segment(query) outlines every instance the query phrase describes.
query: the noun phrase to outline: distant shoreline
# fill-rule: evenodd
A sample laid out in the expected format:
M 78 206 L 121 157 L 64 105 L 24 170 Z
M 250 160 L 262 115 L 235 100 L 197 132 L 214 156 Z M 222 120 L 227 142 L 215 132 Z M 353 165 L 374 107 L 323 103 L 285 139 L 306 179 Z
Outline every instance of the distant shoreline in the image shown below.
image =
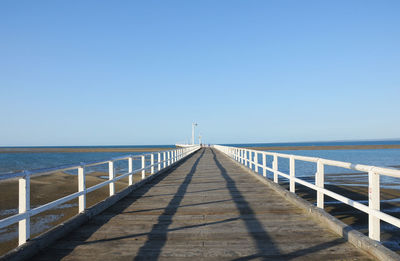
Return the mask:
M 246 147 L 244 148 L 250 149 L 267 151 L 288 150 L 341 150 L 362 149 L 400 149 L 400 144 L 388 144 L 384 145 L 328 145 L 306 146 L 282 146 L 276 147 L 272 146 L 264 147 Z
M 174 149 L 174 147 L 166 148 L 168 147 L 141 147 L 143 148 L 137 147 L 126 148 L 116 147 L 98 148 L 94 147 L 90 148 L 84 147 L 86 148 L 66 148 L 61 147 L 43 148 L 37 147 L 35 148 L 0 148 L 0 153 L 42 153 L 47 152 L 60 153 L 71 152 L 75 153 L 80 152 L 133 152 L 149 152 L 169 150 Z
M 101 147 L 103 148 L 95 147 L 67 147 L 69 148 L 63 147 L 18 147 L 7 147 L 5 148 L 0 148 L 0 153 L 67 153 L 72 152 L 70 153 L 107 152 L 151 152 L 169 150 L 176 148 L 174 147 L 129 147 Z M 298 150 L 340 150 L 363 149 L 400 149 L 400 144 L 386 144 L 384 145 L 322 145 L 300 146 L 271 146 L 249 147 L 240 147 L 243 148 L 267 151 Z

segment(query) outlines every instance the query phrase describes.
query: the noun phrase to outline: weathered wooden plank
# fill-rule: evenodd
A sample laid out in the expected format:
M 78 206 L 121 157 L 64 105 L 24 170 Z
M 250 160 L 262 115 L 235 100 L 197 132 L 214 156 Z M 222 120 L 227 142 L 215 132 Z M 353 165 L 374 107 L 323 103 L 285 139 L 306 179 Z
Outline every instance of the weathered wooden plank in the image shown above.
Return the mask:
M 93 260 L 97 259 L 112 260 L 185 260 L 189 259 L 206 260 L 260 260 L 269 259 L 328 260 L 369 260 L 368 256 L 311 219 L 300 209 L 293 205 L 239 168 L 229 159 L 220 153 L 209 149 L 203 149 L 167 175 L 154 181 L 135 192 L 94 218 L 78 230 L 52 245 L 39 255 L 35 256 L 34 260 Z

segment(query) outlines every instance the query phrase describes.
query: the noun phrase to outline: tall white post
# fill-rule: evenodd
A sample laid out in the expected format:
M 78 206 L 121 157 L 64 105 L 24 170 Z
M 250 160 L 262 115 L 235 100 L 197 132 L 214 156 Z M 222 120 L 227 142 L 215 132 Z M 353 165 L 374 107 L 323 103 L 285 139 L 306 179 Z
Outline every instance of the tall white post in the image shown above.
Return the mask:
M 278 183 L 279 179 L 278 180 L 278 175 L 277 170 L 278 172 L 278 156 L 275 154 L 274 154 L 273 158 L 273 162 L 272 166 L 273 164 L 274 176 L 274 182 L 277 183 Z
M 380 210 L 380 175 L 370 170 L 368 174 L 369 178 L 369 208 L 375 210 Z M 374 240 L 380 241 L 380 219 L 371 214 L 369 214 L 369 237 Z
M 195 128 L 197 125 L 197 123 L 192 123 L 192 145 L 196 144 L 195 143 Z
M 295 192 L 295 179 L 294 181 L 295 175 L 295 160 L 293 156 L 291 156 L 289 160 L 290 162 L 290 192 L 296 193 Z
M 169 150 L 167 153 L 167 157 L 168 165 L 167 163 L 168 167 L 171 163 L 171 153 Z
M 158 158 L 158 171 L 162 170 L 161 169 L 161 154 L 159 151 L 158 156 L 157 160 Z
M 267 175 L 267 167 L 266 169 L 267 165 L 267 155 L 264 153 L 262 153 L 263 163 L 263 176 L 266 177 Z
M 152 152 L 151 157 L 151 174 L 154 174 L 154 155 Z
M 86 208 L 86 193 L 85 174 L 85 170 L 83 166 L 82 166 L 78 168 L 78 191 L 80 192 L 84 192 L 84 194 L 80 196 L 79 197 L 79 213 L 83 213 Z
M 113 161 L 109 161 L 109 180 L 113 180 L 115 178 L 115 174 L 114 163 Z M 109 183 L 109 192 L 110 196 L 113 196 L 115 193 L 115 184 L 116 183 L 113 182 Z
M 145 167 L 145 156 L 143 156 L 145 155 L 141 156 L 142 172 L 142 180 L 145 179 L 145 174 L 146 170 L 144 169 Z
M 317 187 L 324 188 L 324 165 L 319 159 L 317 162 L 317 170 L 315 183 Z M 324 207 L 324 193 L 320 191 L 317 191 L 317 207 L 323 209 Z
M 128 172 L 131 173 L 133 172 L 133 157 L 129 157 L 128 160 Z M 133 174 L 130 174 L 128 177 L 128 184 L 129 186 L 133 184 Z
M 25 171 L 26 175 L 24 177 L 19 179 L 19 213 L 25 213 L 30 210 L 30 173 Z M 25 243 L 30 237 L 30 216 L 26 214 L 25 219 L 19 221 L 18 227 L 19 235 L 19 245 L 21 245 Z
M 166 155 L 168 153 L 164 152 L 163 153 L 163 162 L 164 160 L 163 164 L 163 168 L 165 168 L 167 164 L 166 158 L 167 160 Z

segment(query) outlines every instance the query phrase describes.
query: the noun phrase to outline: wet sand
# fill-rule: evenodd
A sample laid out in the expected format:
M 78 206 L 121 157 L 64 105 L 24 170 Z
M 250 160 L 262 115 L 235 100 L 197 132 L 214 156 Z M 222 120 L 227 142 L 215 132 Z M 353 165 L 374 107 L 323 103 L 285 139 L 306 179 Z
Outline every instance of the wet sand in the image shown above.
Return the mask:
M 48 153 L 56 152 L 60 153 L 67 152 L 120 152 L 149 152 L 169 150 L 176 148 L 174 147 L 167 148 L 165 147 L 156 147 L 152 148 L 144 147 L 143 148 L 135 147 L 130 148 L 128 147 L 121 148 L 117 147 L 113 148 L 112 147 L 102 148 L 94 148 L 96 147 L 90 148 L 91 147 L 85 148 L 73 148 L 51 147 L 52 148 L 44 147 L 46 148 L 35 147 L 30 148 L 24 147 L 0 148 L 0 153 L 39 153 L 50 152 Z
M 363 149 L 400 149 L 400 145 L 342 145 L 338 146 L 290 146 L 268 147 L 245 147 L 245 148 L 249 149 L 269 151 L 292 150 L 342 150 Z
M 48 175 L 31 177 L 31 208 L 39 206 L 63 197 L 78 191 L 78 183 L 77 176 L 60 172 Z M 74 199 L 59 206 L 52 209 L 31 217 L 31 230 L 32 238 L 45 232 L 56 225 L 65 221 L 78 214 L 78 199 Z M 18 180 L 14 180 L 0 181 L 0 219 L 16 214 L 18 207 Z M 4 254 L 17 246 L 17 224 L 1 229 L 0 230 L 0 255 Z M 95 191 L 87 194 L 87 208 L 105 199 L 109 196 L 109 186 L 107 185 Z M 109 173 L 97 172 L 86 174 L 86 186 L 90 187 L 106 180 L 99 176 L 107 176 Z M 128 186 L 128 177 L 114 183 L 117 192 L 122 190 Z M 134 182 L 141 180 L 141 174 L 134 174 Z

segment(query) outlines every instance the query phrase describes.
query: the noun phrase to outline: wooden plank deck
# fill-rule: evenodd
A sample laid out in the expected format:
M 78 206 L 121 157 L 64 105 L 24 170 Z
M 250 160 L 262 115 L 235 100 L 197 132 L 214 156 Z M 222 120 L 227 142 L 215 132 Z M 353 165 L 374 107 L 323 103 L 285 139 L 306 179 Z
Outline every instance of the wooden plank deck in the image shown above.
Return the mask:
M 300 209 L 290 203 L 240 168 L 230 159 L 221 153 L 211 149 L 202 149 L 168 174 L 161 176 L 131 194 L 66 237 L 56 242 L 32 259 L 37 260 L 188 260 L 336 260 L 367 260 L 372 259 L 353 246 L 318 224 Z

